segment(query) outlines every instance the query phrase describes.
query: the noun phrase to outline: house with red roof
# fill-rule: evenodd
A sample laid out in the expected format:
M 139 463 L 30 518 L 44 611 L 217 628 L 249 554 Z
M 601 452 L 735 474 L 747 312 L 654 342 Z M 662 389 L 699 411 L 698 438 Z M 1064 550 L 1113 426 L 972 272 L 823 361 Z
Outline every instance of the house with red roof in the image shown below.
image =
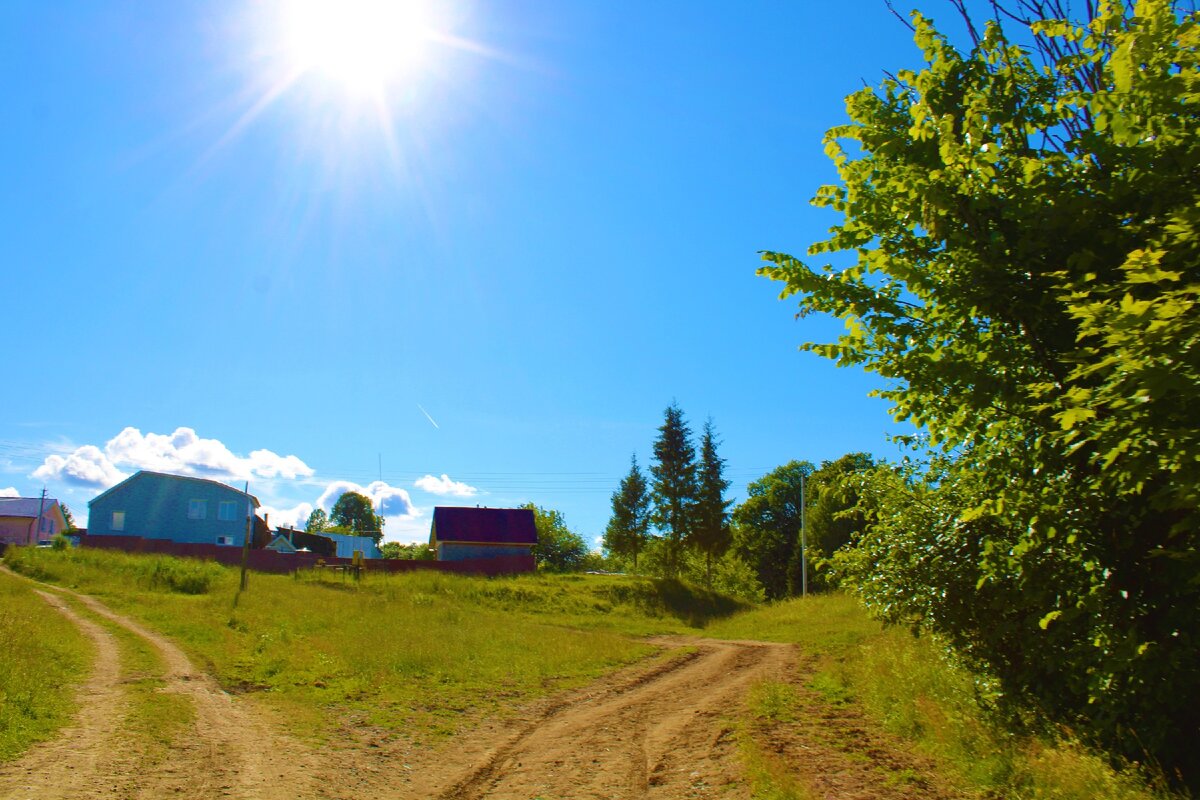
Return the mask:
M 429 543 L 436 551 L 438 561 L 453 561 L 510 556 L 531 556 L 533 547 L 538 542 L 533 512 L 527 509 L 472 507 L 435 507 Z

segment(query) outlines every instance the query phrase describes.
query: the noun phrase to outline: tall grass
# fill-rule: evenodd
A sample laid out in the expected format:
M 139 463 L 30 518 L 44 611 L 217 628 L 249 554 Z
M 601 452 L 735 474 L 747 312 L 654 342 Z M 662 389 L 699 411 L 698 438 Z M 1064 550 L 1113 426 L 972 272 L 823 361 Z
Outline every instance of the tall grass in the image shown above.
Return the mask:
M 207 593 L 227 571 L 215 562 L 194 559 L 183 559 L 157 555 L 139 555 L 113 551 L 66 548 L 50 552 L 37 548 L 11 548 L 4 553 L 4 561 L 13 569 L 35 579 L 54 583 L 98 587 L 118 581 L 148 589 L 197 595 Z
M 0 725 L 0 761 L 10 760 L 20 755 L 32 744 L 49 738 L 70 719 L 75 709 L 75 690 L 91 659 L 91 646 L 69 621 L 49 607 L 25 582 L 0 572 Z
M 756 638 L 800 644 L 804 653 L 815 656 L 807 684 L 832 704 L 855 704 L 886 729 L 935 759 L 965 792 L 1023 800 L 1152 800 L 1170 795 L 1134 769 L 1119 770 L 1066 734 L 1045 737 L 1012 732 L 985 710 L 993 686 L 959 666 L 936 641 L 880 626 L 852 597 L 834 594 L 781 602 L 715 623 L 706 633 L 727 638 Z M 786 722 L 789 715 L 803 713 L 779 686 L 764 685 L 751 694 L 749 712 L 751 722 L 766 720 Z M 778 772 L 778 765 L 764 771 L 761 749 L 749 748 L 748 767 L 762 782 Z M 780 793 L 792 792 L 791 783 L 778 783 Z M 776 790 L 762 789 L 763 797 Z

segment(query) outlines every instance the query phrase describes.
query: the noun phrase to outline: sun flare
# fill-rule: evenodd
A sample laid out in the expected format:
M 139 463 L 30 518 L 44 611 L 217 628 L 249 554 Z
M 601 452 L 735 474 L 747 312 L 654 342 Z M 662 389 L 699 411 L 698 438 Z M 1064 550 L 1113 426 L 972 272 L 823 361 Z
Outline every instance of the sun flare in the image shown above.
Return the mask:
M 391 85 L 414 79 L 422 67 L 434 28 L 430 6 L 416 0 L 291 0 L 282 7 L 281 32 L 286 57 L 295 73 L 315 76 L 341 84 L 347 92 L 373 94 Z

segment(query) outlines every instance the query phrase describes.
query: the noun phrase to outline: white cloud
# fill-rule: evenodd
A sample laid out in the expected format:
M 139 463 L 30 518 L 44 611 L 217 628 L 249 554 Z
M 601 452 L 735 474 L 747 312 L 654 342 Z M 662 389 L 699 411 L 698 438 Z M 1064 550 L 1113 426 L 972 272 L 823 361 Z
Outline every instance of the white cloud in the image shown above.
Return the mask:
M 428 543 L 430 532 L 430 522 L 424 518 L 424 512 L 417 510 L 416 514 L 409 516 L 403 516 L 385 517 L 385 540 L 399 542 L 403 544 Z
M 311 477 L 315 471 L 294 455 L 282 456 L 265 449 L 252 451 L 248 457 L 238 457 L 219 440 L 200 438 L 192 428 L 179 427 L 171 434 L 142 433 L 137 428 L 127 427 L 105 445 L 105 453 L 114 464 L 142 469 L 180 474 L 210 477 L 218 476 L 240 480 L 255 478 L 279 478 L 290 479 Z
M 266 514 L 269 518 L 269 523 L 272 528 L 287 527 L 303 529 L 314 507 L 311 503 L 302 502 L 291 508 L 281 508 L 264 505 L 259 507 L 259 516 Z
M 14 487 L 9 487 L 0 489 L 0 497 L 20 497 L 18 490 Z
M 294 455 L 281 456 L 267 449 L 254 450 L 246 457 L 237 456 L 219 440 L 201 438 L 192 428 L 180 427 L 170 434 L 143 433 L 135 427 L 127 427 L 106 443 L 103 450 L 93 445 L 85 445 L 66 455 L 56 454 L 48 456 L 30 476 L 46 480 L 58 480 L 68 484 L 99 489 L 109 488 L 139 469 L 236 481 L 255 479 L 294 479 L 311 477 L 315 471 Z
M 93 445 L 85 445 L 66 456 L 56 454 L 48 456 L 43 463 L 30 476 L 46 480 L 57 480 L 69 484 L 104 489 L 114 485 L 127 477 L 100 449 Z
M 388 519 L 399 517 L 409 518 L 418 516 L 421 512 L 413 503 L 409 494 L 405 489 L 391 486 L 385 482 L 375 481 L 365 487 L 349 481 L 335 481 L 328 485 L 317 501 L 319 507 L 330 510 L 342 494 L 351 491 L 367 496 L 375 507 L 376 512 Z
M 441 496 L 469 497 L 478 493 L 478 489 L 462 482 L 453 481 L 447 474 L 442 474 L 440 478 L 430 475 L 426 475 L 414 481 L 414 486 L 428 493 Z

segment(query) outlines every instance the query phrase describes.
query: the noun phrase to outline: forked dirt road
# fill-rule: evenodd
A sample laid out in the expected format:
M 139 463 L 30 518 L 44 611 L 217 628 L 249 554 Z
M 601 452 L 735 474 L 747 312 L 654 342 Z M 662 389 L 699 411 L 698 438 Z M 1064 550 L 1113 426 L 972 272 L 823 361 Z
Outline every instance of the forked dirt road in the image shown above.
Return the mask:
M 585 687 L 526 704 L 515 717 L 485 722 L 436 749 L 416 749 L 401 739 L 373 739 L 356 731 L 320 750 L 285 735 L 248 698 L 231 698 L 169 641 L 89 597 L 60 589 L 39 591 L 47 603 L 69 618 L 97 647 L 91 678 L 81 687 L 78 719 L 55 740 L 34 747 L 19 761 L 0 765 L 0 800 L 115 800 L 156 798 L 263 800 L 426 800 L 565 800 L 657 798 L 750 798 L 734 727 L 750 686 L 760 679 L 797 683 L 798 655 L 792 645 L 665 636 L 651 640 L 665 651 L 658 659 L 627 668 Z M 831 738 L 816 729 L 790 733 L 771 742 L 773 751 L 808 765 L 801 770 L 815 797 L 893 798 L 945 796 L 927 782 L 899 788 L 888 774 L 923 766 L 873 735 Z M 118 643 L 104 627 L 75 612 L 60 594 L 154 645 L 164 665 L 165 691 L 186 696 L 196 710 L 193 726 L 173 742 L 167 757 L 145 758 L 123 728 L 128 709 Z M 836 714 L 824 717 L 827 724 L 848 727 Z M 859 738 L 873 759 L 857 754 Z

